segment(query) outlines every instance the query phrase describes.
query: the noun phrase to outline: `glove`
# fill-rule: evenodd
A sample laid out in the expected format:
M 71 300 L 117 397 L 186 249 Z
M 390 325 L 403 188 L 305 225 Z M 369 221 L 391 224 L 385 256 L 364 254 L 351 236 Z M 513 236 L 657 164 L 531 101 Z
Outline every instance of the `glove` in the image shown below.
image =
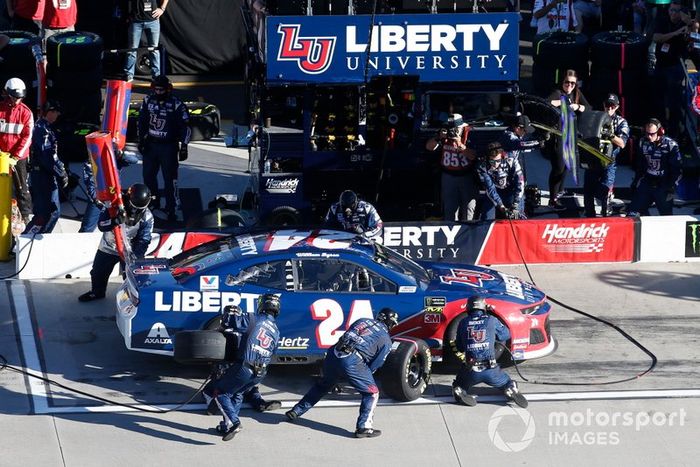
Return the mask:
M 104 209 L 105 206 L 103 202 L 99 200 L 95 199 L 93 203 L 96 207 L 100 210 Z
M 61 187 L 62 189 L 66 189 L 68 187 L 69 183 L 69 178 L 67 174 L 67 173 L 64 172 L 61 177 Z
M 117 215 L 113 218 L 112 223 L 114 226 L 124 224 L 126 221 L 126 211 L 122 209 L 120 209 L 117 213 Z
M 140 140 L 137 147 L 140 154 L 141 152 L 142 156 L 145 152 L 146 148 L 146 140 L 144 139 L 142 140 Z
M 516 207 L 514 207 L 507 211 L 507 215 L 509 219 L 516 220 L 520 218 L 520 216 L 519 209 Z
M 178 160 L 181 162 L 187 160 L 188 156 L 188 146 L 183 144 L 180 148 L 178 156 Z
M 356 225 L 351 226 L 352 233 L 353 232 L 357 234 L 363 234 L 364 232 L 364 230 L 362 226 L 358 224 L 354 224 Z
M 604 139 L 609 140 L 613 138 L 615 136 L 612 128 L 607 126 L 601 130 L 601 138 Z

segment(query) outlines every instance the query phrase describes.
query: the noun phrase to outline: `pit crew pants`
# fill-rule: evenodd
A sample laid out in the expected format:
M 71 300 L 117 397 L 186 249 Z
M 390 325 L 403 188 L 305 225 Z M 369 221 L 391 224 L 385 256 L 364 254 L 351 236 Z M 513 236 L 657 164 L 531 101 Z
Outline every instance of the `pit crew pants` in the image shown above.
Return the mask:
M 58 187 L 55 181 L 53 174 L 47 174 L 39 170 L 33 170 L 30 174 L 30 191 L 32 200 L 34 217 L 27 227 L 28 232 L 36 227 L 37 233 L 51 233 L 60 216 L 60 204 Z
M 616 169 L 616 164 L 612 163 L 605 168 L 587 169 L 584 173 L 584 212 L 587 217 L 595 217 L 595 199 L 598 199 L 601 205 L 601 216 L 608 216 L 608 195 L 614 184 Z
M 143 178 L 144 182 L 148 187 L 152 195 L 156 197 L 154 206 L 158 207 L 160 202 L 158 186 L 158 173 L 161 168 L 164 182 L 164 192 L 166 203 L 165 209 L 169 214 L 174 213 L 178 202 L 177 184 L 179 163 L 178 160 L 178 142 L 161 142 L 149 140 L 143 155 Z
M 264 376 L 256 376 L 250 367 L 241 362 L 237 362 L 236 364 L 232 365 L 214 385 L 214 390 L 216 394 L 215 399 L 223 415 L 224 421 L 227 427 L 233 426 L 241 423 L 238 416 L 244 399 L 244 394 L 254 387 L 262 380 Z
M 365 428 L 372 428 L 373 416 L 379 397 L 379 391 L 371 371 L 360 355 L 354 352 L 345 356 L 337 356 L 334 348 L 330 348 L 326 355 L 323 366 L 323 376 L 303 397 L 292 410 L 301 416 L 314 406 L 325 394 L 331 390 L 337 381 L 343 378 L 347 378 L 352 386 L 360 393 L 362 398 L 356 426 L 358 430 Z
M 243 402 L 250 404 L 253 408 L 258 409 L 264 406 L 265 402 L 260 393 L 258 386 L 257 385 L 252 387 L 243 394 Z M 218 392 L 215 388 L 218 380 L 212 380 L 204 387 L 203 392 L 207 396 L 211 398 L 215 398 L 218 394 Z
M 462 365 L 456 376 L 455 384 L 467 392 L 472 387 L 477 384 L 484 383 L 488 385 L 499 389 L 504 390 L 512 384 L 511 377 L 499 367 L 492 368 L 479 371 L 474 370 L 472 366 Z
M 652 202 L 655 202 L 660 215 L 672 215 L 673 207 L 673 200 L 667 200 L 669 192 L 668 188 L 662 183 L 653 183 L 645 177 L 640 180 L 627 211 L 631 214 L 647 213 Z
M 443 205 L 444 219 L 447 221 L 462 221 L 473 220 L 478 192 L 473 172 L 470 171 L 465 174 L 459 175 L 455 175 L 443 172 L 441 182 L 441 196 Z
M 120 259 L 118 255 L 114 255 L 97 250 L 90 273 L 92 286 L 91 291 L 98 296 L 104 296 L 106 292 L 110 274 L 111 274 L 116 264 L 120 263 Z

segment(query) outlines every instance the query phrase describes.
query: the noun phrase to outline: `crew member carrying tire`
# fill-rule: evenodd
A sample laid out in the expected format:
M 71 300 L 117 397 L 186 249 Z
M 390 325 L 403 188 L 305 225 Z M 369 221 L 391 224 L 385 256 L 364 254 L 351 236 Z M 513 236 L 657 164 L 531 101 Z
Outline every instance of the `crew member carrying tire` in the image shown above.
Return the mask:
M 516 382 L 511 379 L 509 375 L 502 370 L 496 360 L 495 351 L 495 340 L 506 341 L 510 338 L 509 330 L 496 318 L 487 314 L 488 306 L 484 298 L 478 295 L 474 295 L 468 299 L 467 306 L 468 316 L 461 321 L 458 328 L 456 345 L 458 350 L 465 353 L 465 360 L 453 383 L 453 396 L 458 404 L 469 406 L 475 406 L 477 402 L 476 398 L 468 393 L 469 389 L 478 383 L 484 383 L 502 390 L 508 399 L 513 401 L 522 408 L 526 408 L 528 403 L 525 397 L 519 392 Z
M 164 182 L 165 208 L 169 222 L 177 219 L 175 211 L 179 203 L 177 186 L 179 162 L 185 161 L 188 157 L 188 144 L 190 140 L 189 115 L 187 108 L 180 99 L 172 95 L 172 84 L 166 76 L 161 75 L 153 79 L 151 85 L 152 93 L 144 98 L 143 104 L 139 115 L 138 130 L 139 139 L 138 148 L 143 157 L 143 180 L 155 196 L 154 208 L 159 208 L 160 202 L 157 174 L 162 169 Z
M 346 377 L 350 383 L 362 396 L 355 434 L 356 438 L 370 438 L 380 436 L 382 432 L 373 428 L 373 416 L 379 397 L 379 391 L 373 375 L 384 363 L 391 350 L 392 343 L 388 332 L 398 323 L 398 313 L 388 308 L 384 308 L 377 314 L 376 319 L 363 318 L 353 323 L 334 346 L 328 349 L 323 365 L 323 376 L 286 415 L 290 421 L 295 421 L 315 405 L 326 393 L 332 389 L 339 378 Z

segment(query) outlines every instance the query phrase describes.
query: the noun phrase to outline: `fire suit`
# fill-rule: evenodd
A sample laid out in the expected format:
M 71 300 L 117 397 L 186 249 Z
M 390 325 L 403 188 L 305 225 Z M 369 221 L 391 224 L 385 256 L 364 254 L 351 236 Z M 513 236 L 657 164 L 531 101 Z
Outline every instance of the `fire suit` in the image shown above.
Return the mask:
M 584 172 L 584 210 L 586 217 L 595 217 L 595 198 L 599 199 L 601 204 L 601 213 L 603 217 L 609 215 L 609 195 L 614 185 L 616 173 L 616 164 L 615 160 L 621 149 L 621 148 L 615 145 L 611 154 L 613 161 L 606 168 L 596 162 Z M 612 118 L 613 135 L 622 139 L 625 145 L 627 143 L 630 131 L 628 123 L 622 116 L 615 114 Z
M 465 365 L 462 366 L 457 374 L 454 384 L 467 392 L 473 386 L 480 383 L 484 383 L 502 390 L 516 387 L 509 375 L 502 370 L 496 361 L 495 350 L 495 344 L 496 340 L 504 342 L 510 338 L 509 330 L 496 318 L 485 313 L 481 310 L 475 310 L 465 317 L 459 324 L 457 332 L 456 344 L 457 350 L 465 353 Z
M 372 374 L 383 365 L 391 349 L 392 344 L 388 329 L 384 323 L 372 319 L 364 318 L 353 323 L 349 329 L 343 334 L 335 345 L 328 350 L 323 365 L 323 378 L 314 385 L 292 409 L 297 416 L 301 416 L 314 406 L 327 392 L 331 390 L 340 378 L 346 377 L 350 383 L 362 396 L 359 413 L 356 425 L 357 430 L 372 429 L 373 416 L 379 397 L 379 391 Z
M 60 217 L 60 207 L 58 178 L 62 187 L 67 185 L 67 174 L 63 164 L 57 157 L 57 143 L 56 136 L 49 122 L 42 118 L 36 122 L 32 138 L 30 167 L 30 187 L 33 206 L 34 217 L 27 227 L 27 231 L 39 233 L 50 233 Z
M 0 151 L 9 153 L 17 162 L 13 170 L 13 183 L 19 209 L 26 224 L 32 211 L 31 197 L 28 187 L 28 159 L 30 154 L 31 138 L 34 122 L 31 110 L 22 102 L 13 103 L 8 97 L 0 101 Z
M 655 202 L 660 215 L 672 215 L 673 204 L 672 200 L 681 174 L 681 156 L 678 145 L 674 140 L 666 136 L 661 136 L 657 142 L 651 142 L 646 135 L 640 140 L 637 172 L 633 186 L 634 191 L 628 211 L 630 216 L 646 214 L 652 202 Z
M 220 379 L 215 382 L 214 387 L 216 401 L 223 415 L 227 429 L 240 424 L 238 416 L 244 398 L 244 394 L 257 385 L 265 376 L 273 355 L 277 348 L 280 334 L 274 317 L 268 314 L 261 313 L 254 315 L 243 338 L 243 342 L 237 353 L 237 361 L 226 370 Z
M 382 235 L 383 223 L 375 207 L 371 204 L 365 201 L 359 201 L 356 207 L 349 216 L 343 211 L 339 202 L 334 203 L 329 209 L 325 218 L 325 225 L 330 228 L 361 234 L 368 239 L 375 239 Z
M 157 175 L 161 169 L 164 182 L 164 192 L 166 203 L 165 209 L 169 214 L 173 214 L 179 202 L 177 187 L 179 160 L 178 162 L 179 143 L 185 146 L 190 142 L 189 116 L 187 108 L 181 100 L 169 94 L 162 100 L 153 95 L 145 96 L 140 112 L 138 123 L 139 145 L 143 158 L 143 176 L 144 182 L 156 198 L 153 205 L 158 208 L 160 201 Z
M 505 213 L 506 209 L 517 210 L 520 217 L 523 217 L 524 207 L 524 196 L 525 180 L 517 158 L 504 157 L 498 161 L 487 159 L 480 164 L 477 170 L 486 193 L 481 199 L 481 220 L 495 219 L 497 207 L 501 213 Z
M 535 139 L 531 139 L 528 134 L 520 138 L 512 129 L 509 129 L 504 131 L 503 135 L 500 141 L 502 146 L 508 157 L 516 158 L 520 164 L 524 177 L 527 178 L 524 160 L 524 153 L 529 152 L 540 145 L 539 141 Z
M 98 224 L 99 231 L 104 232 L 94 259 L 90 274 L 92 285 L 91 291 L 98 297 L 104 297 L 111 272 L 116 264 L 121 263 L 120 257 L 116 247 L 115 235 L 113 231 L 115 223 L 106 209 L 101 212 Z M 138 218 L 123 224 L 122 228 L 131 244 L 132 252 L 136 258 L 143 258 L 150 242 L 154 224 L 153 217 L 149 209 L 144 209 Z

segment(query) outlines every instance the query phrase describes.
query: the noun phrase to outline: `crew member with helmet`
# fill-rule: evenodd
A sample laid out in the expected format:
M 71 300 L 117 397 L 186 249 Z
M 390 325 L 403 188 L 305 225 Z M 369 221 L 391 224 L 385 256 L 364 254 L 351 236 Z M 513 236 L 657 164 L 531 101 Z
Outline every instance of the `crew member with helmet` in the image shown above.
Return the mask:
M 280 335 L 276 322 L 280 309 L 280 301 L 278 296 L 273 294 L 265 294 L 259 297 L 256 315 L 251 319 L 238 351 L 236 362 L 227 369 L 221 377 L 213 386 L 213 391 L 207 395 L 213 397 L 222 413 L 223 421 L 216 429 L 222 436 L 223 441 L 230 441 L 242 428 L 238 417 L 245 394 L 259 383 L 265 376 L 273 355 L 277 348 Z
M 229 305 L 224 308 L 224 312 L 218 330 L 226 335 L 228 340 L 234 340 L 233 346 L 237 349 L 240 348 L 244 336 L 250 324 L 250 314 L 242 310 L 239 306 L 233 305 Z M 235 365 L 235 361 L 215 364 L 212 372 L 212 376 L 207 386 L 203 389 L 202 394 L 207 405 L 207 414 L 213 415 L 219 412 L 215 398 L 217 394 L 215 387 L 216 382 L 220 379 L 229 367 Z M 272 401 L 265 401 L 260 393 L 258 386 L 256 385 L 245 391 L 243 401 L 249 403 L 259 412 L 264 412 L 281 408 L 281 402 L 276 400 Z
M 370 438 L 380 436 L 382 431 L 373 428 L 373 416 L 379 397 L 379 391 L 374 379 L 373 375 L 384 363 L 391 349 L 392 342 L 389 333 L 398 323 L 398 314 L 390 308 L 384 308 L 377 314 L 376 319 L 362 318 L 354 322 L 350 327 L 327 352 L 323 364 L 323 376 L 286 415 L 290 421 L 295 421 L 310 409 L 327 393 L 333 388 L 339 379 L 347 378 L 351 384 L 362 396 L 355 434 L 356 438 Z
M 338 202 L 334 203 L 329 209 L 325 218 L 325 226 L 329 228 L 342 230 L 360 235 L 372 240 L 377 238 L 381 235 L 383 228 L 383 223 L 375 207 L 368 202 L 359 199 L 356 193 L 350 190 L 345 190 L 341 194 Z
M 652 202 L 655 203 L 660 215 L 672 215 L 673 207 L 673 199 L 681 173 L 681 156 L 677 142 L 664 134 L 664 130 L 659 120 L 655 118 L 650 118 L 645 125 L 645 134 L 641 139 L 639 145 L 639 154 L 635 178 L 632 184 L 633 194 L 628 211 L 630 216 L 637 216 L 641 214 L 647 214 Z
M 61 188 L 65 189 L 68 185 L 68 176 L 64 166 L 57 156 L 57 138 L 53 126 L 60 114 L 61 110 L 58 102 L 50 100 L 44 104 L 42 117 L 36 122 L 32 137 L 30 165 L 30 191 L 33 203 L 33 210 L 34 216 L 27 227 L 27 232 L 40 233 L 51 233 L 60 216 L 59 182 Z
M 179 162 L 185 161 L 188 157 L 188 145 L 191 133 L 188 125 L 189 115 L 187 108 L 181 100 L 172 94 L 172 83 L 164 74 L 152 79 L 151 88 L 152 92 L 144 98 L 138 121 L 138 135 L 139 139 L 138 148 L 143 157 L 143 176 L 144 182 L 155 196 L 154 208 L 159 208 L 160 204 L 158 185 L 158 173 L 161 169 L 164 182 L 165 208 L 169 222 L 177 219 L 175 211 L 179 203 L 177 186 Z
M 120 224 L 126 237 L 130 242 L 132 254 L 137 258 L 143 258 L 150 242 L 154 224 L 153 217 L 148 207 L 152 199 L 151 193 L 147 186 L 139 182 L 130 186 L 123 196 L 125 210 L 120 212 L 114 217 L 110 216 L 109 210 L 103 209 L 98 222 L 98 229 L 104 232 L 94 259 L 91 272 L 91 290 L 79 296 L 78 300 L 82 303 L 104 298 L 110 274 L 117 263 L 124 267 L 116 247 L 115 235 L 112 229 Z
M 604 168 L 597 158 L 591 158 L 588 168 L 584 171 L 584 212 L 586 217 L 595 217 L 595 199 L 599 200 L 601 207 L 601 215 L 605 217 L 611 214 L 609 203 L 614 185 L 616 173 L 616 158 L 620 151 L 626 146 L 630 131 L 628 123 L 617 111 L 620 105 L 619 97 L 613 92 L 606 97 L 604 104 L 605 111 L 611 118 L 611 127 L 605 127 L 605 132 L 601 135 L 603 139 L 609 140 L 613 146 L 611 154 L 613 161 Z
M 18 206 L 25 224 L 29 223 L 32 212 L 32 203 L 28 185 L 28 161 L 32 139 L 31 137 L 34 125 L 33 112 L 22 102 L 26 95 L 26 85 L 20 78 L 11 78 L 4 85 L 4 96 L 0 103 L 0 151 L 9 153 L 16 163 L 13 168 L 13 184 Z
M 485 190 L 485 195 L 481 199 L 481 219 L 495 219 L 497 213 L 500 218 L 520 219 L 524 217 L 524 196 L 525 180 L 517 158 L 508 157 L 499 142 L 493 142 L 488 145 L 488 158 L 478 165 L 478 173 Z
M 450 221 L 467 221 L 473 219 L 478 191 L 474 170 L 476 163 L 476 154 L 466 146 L 469 125 L 463 122 L 461 114 L 450 114 L 446 126 L 441 129 L 437 135 L 426 142 L 426 150 L 434 152 L 440 151 L 440 158 L 439 163 L 442 174 L 441 179 L 441 195 L 444 219 Z
M 529 118 L 524 115 L 512 115 L 507 119 L 508 127 L 504 132 L 500 142 L 508 157 L 517 159 L 523 172 L 524 177 L 526 177 L 526 171 L 523 154 L 540 146 L 540 141 L 531 137 L 534 130 Z
M 526 408 L 528 403 L 525 397 L 519 392 L 516 382 L 511 379 L 509 375 L 502 370 L 496 361 L 495 346 L 496 341 L 506 342 L 510 337 L 510 333 L 507 327 L 495 317 L 486 313 L 491 308 L 483 297 L 478 295 L 472 295 L 467 302 L 467 309 L 468 315 L 459 323 L 456 338 L 456 349 L 465 354 L 464 364 L 460 368 L 453 383 L 453 396 L 458 404 L 473 406 L 477 403 L 476 398 L 468 393 L 471 387 L 481 383 L 485 383 L 503 391 L 507 398 L 513 401 L 522 408 Z

